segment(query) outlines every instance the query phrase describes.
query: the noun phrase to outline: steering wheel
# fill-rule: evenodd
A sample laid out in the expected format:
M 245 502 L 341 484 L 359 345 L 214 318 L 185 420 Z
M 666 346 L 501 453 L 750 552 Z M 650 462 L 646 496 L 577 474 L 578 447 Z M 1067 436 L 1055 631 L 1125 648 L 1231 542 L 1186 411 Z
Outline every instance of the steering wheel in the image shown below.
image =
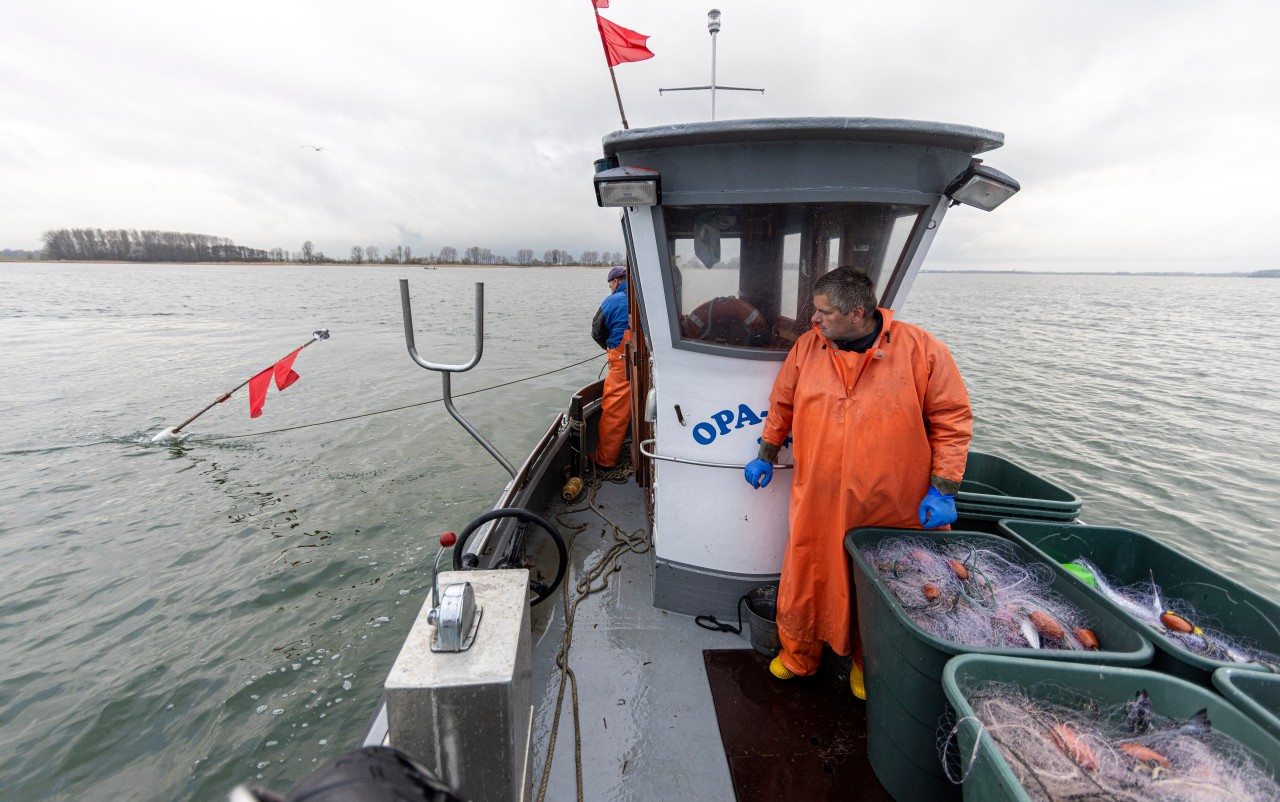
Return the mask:
M 526 509 L 520 508 L 498 508 L 479 516 L 468 525 L 459 535 L 453 551 L 453 570 L 473 569 L 477 567 L 478 559 L 473 555 L 469 555 L 468 564 L 464 564 L 465 544 L 472 533 L 482 525 L 490 521 L 502 518 L 515 517 L 523 521 L 535 524 L 548 533 L 555 543 L 558 554 L 558 564 L 554 579 L 549 585 L 534 581 L 529 582 L 530 588 L 535 594 L 535 598 L 530 602 L 530 606 L 535 606 L 550 597 L 560 585 L 566 575 L 568 563 L 568 553 L 563 538 L 556 528 L 543 517 Z M 524 526 L 517 531 L 512 555 L 523 555 Z M 518 567 L 509 562 L 496 566 L 500 568 Z

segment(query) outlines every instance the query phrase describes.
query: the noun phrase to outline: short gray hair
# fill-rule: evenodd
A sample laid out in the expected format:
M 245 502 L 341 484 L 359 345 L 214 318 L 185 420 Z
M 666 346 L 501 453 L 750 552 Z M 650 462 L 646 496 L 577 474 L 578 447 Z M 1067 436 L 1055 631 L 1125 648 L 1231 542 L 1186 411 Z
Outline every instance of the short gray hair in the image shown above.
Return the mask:
M 812 296 L 824 295 L 833 306 L 843 314 L 848 314 L 860 307 L 866 315 L 872 313 L 877 305 L 874 283 L 863 270 L 850 266 L 842 266 L 825 274 L 816 280 L 812 288 Z

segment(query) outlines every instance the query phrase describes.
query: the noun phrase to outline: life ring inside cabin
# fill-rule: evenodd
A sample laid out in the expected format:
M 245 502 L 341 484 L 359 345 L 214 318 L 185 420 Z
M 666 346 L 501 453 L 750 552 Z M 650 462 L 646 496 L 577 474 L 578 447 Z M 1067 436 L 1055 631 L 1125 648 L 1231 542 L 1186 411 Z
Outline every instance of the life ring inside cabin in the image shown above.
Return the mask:
M 732 296 L 716 297 L 700 305 L 682 319 L 681 332 L 685 339 L 689 339 L 757 347 L 767 346 L 771 340 L 769 323 L 755 307 L 743 300 Z

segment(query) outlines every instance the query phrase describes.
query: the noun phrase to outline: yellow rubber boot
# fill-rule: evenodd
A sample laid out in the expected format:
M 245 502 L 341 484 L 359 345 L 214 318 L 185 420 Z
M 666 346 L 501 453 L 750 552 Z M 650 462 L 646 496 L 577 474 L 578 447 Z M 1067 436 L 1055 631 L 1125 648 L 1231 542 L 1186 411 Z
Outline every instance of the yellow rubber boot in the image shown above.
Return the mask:
M 863 672 L 856 661 L 851 664 L 850 681 L 851 690 L 854 696 L 859 699 L 865 701 L 866 699 L 866 693 L 865 682 Z
M 784 665 L 779 657 L 775 657 L 770 664 L 769 669 L 772 675 L 777 678 L 783 680 L 794 678 L 796 674 L 790 670 Z

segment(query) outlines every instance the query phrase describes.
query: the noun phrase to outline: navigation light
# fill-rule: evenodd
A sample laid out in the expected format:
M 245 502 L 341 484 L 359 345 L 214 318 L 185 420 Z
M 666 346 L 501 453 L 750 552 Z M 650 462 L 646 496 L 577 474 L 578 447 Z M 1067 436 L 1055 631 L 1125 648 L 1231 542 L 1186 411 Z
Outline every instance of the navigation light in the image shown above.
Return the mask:
M 1009 176 L 983 164 L 980 159 L 973 159 L 968 168 L 949 185 L 944 193 L 952 200 L 951 206 L 963 203 L 990 212 L 1021 189 L 1019 183 Z
M 645 168 L 624 166 L 598 172 L 594 177 L 594 183 L 598 205 L 602 207 L 637 207 L 657 205 L 661 200 L 660 175 L 657 171 Z

